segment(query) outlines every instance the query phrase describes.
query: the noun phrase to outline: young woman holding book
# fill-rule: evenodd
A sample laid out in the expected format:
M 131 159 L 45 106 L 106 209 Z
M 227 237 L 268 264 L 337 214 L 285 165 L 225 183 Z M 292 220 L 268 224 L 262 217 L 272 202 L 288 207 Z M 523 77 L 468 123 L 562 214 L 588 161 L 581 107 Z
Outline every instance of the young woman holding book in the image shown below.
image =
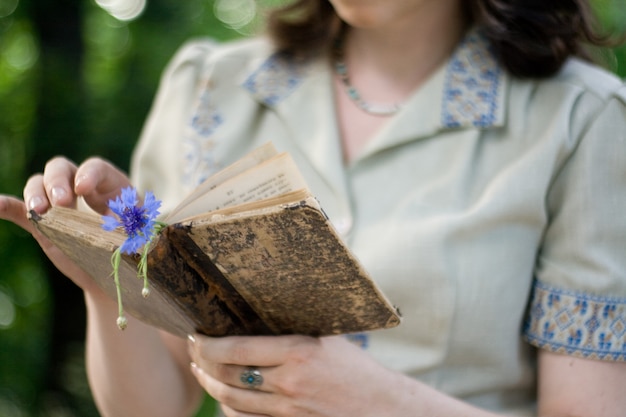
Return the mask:
M 585 45 L 603 43 L 594 33 L 587 1 L 413 0 L 302 0 L 270 19 L 271 40 L 254 39 L 221 46 L 199 40 L 183 47 L 168 66 L 133 161 L 131 179 L 102 159 L 91 159 L 78 166 L 60 157 L 50 161 L 43 174 L 31 177 L 24 190 L 24 202 L 7 196 L 0 199 L 0 215 L 32 232 L 58 267 L 84 289 L 88 313 L 87 364 L 94 397 L 104 416 L 191 416 L 205 390 L 219 401 L 226 416 L 477 416 L 517 415 L 619 417 L 626 411 L 626 91 L 620 80 L 583 60 Z M 124 333 L 116 328 L 117 305 L 92 284 L 90 278 L 34 231 L 25 216 L 27 207 L 43 213 L 52 205 L 74 206 L 79 195 L 98 212 L 106 212 L 106 203 L 130 183 L 163 199 L 165 212 L 208 175 L 270 139 L 279 149 L 290 151 L 332 221 L 385 293 L 403 311 L 403 323 L 394 329 L 347 337 L 314 338 L 301 336 L 208 338 L 197 334 L 185 342 L 132 319 Z

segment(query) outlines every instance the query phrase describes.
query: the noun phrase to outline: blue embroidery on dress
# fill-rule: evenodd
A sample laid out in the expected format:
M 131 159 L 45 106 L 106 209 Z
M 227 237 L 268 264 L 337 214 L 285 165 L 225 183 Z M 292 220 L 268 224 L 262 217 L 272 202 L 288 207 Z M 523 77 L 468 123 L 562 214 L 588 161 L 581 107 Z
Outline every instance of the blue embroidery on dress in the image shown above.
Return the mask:
M 586 358 L 626 361 L 626 298 L 599 296 L 552 287 L 536 280 L 527 320 L 524 327 L 524 336 L 533 345 L 555 352 Z
M 211 175 L 221 169 L 221 165 L 215 161 L 214 152 L 216 144 L 214 140 L 210 138 L 195 137 L 187 138 L 183 141 L 184 159 L 182 177 L 182 183 L 187 186 L 193 188 L 198 185 Z
M 214 131 L 223 121 L 223 119 L 213 104 L 210 92 L 208 88 L 205 88 L 199 98 L 197 107 L 191 121 L 191 125 L 196 132 L 205 137 L 211 135 Z
M 225 121 L 213 102 L 212 93 L 208 81 L 201 91 L 198 97 L 196 106 L 188 127 L 187 135 L 183 141 L 183 164 L 182 181 L 186 186 L 195 187 L 203 181 L 210 175 L 220 169 L 220 165 L 215 162 L 214 152 L 215 146 L 214 134 L 217 129 Z
M 369 346 L 369 335 L 365 333 L 354 333 L 350 334 L 346 334 L 345 336 L 349 341 L 362 348 L 363 349 L 367 349 Z
M 491 126 L 495 123 L 498 109 L 498 99 L 502 70 L 490 49 L 488 41 L 478 31 L 469 34 L 461 43 L 448 64 L 443 94 L 442 125 L 448 128 L 455 128 L 465 126 L 486 127 Z
M 245 80 L 242 86 L 259 98 L 259 100 L 269 106 L 274 106 L 294 91 L 303 79 L 305 66 L 303 62 L 297 61 L 292 58 L 288 55 L 283 53 L 275 53 L 268 58 L 262 65 Z

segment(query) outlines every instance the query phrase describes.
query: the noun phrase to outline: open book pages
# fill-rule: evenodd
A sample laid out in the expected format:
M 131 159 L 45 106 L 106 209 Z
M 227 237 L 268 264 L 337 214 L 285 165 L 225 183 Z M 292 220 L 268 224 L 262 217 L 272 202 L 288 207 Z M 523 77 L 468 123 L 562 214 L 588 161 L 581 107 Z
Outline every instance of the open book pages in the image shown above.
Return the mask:
M 268 143 L 248 154 L 223 170 L 210 177 L 201 184 L 164 218 L 164 223 L 175 223 L 192 216 L 242 204 L 261 201 L 294 191 L 307 189 L 307 185 L 291 156 L 286 153 L 278 153 L 272 144 Z

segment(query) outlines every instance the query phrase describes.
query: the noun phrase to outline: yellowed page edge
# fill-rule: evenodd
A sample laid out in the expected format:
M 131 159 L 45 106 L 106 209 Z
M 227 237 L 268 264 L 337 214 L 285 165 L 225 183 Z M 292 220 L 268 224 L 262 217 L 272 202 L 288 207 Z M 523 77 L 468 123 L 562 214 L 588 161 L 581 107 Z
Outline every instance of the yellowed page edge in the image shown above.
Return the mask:
M 208 191 L 178 210 L 175 214 L 168 217 L 167 223 L 175 223 L 192 216 L 254 201 L 259 201 L 300 189 L 308 189 L 307 185 L 291 156 L 287 153 L 282 153 L 228 180 Z
M 234 178 L 247 170 L 268 160 L 279 154 L 271 142 L 268 142 L 245 155 L 241 158 L 208 178 L 200 184 L 168 214 L 164 220 L 166 222 L 170 222 L 172 218 L 183 218 L 178 213 L 191 203 L 227 180 Z
M 311 194 L 308 189 L 299 189 L 258 201 L 253 201 L 199 214 L 183 219 L 178 223 L 190 223 L 188 222 L 200 223 L 218 221 L 222 221 L 226 218 L 235 218 L 239 216 L 248 216 L 251 212 L 260 213 L 266 210 L 272 211 L 281 208 L 286 205 L 292 205 L 306 200 L 307 204 L 321 210 L 319 203 Z

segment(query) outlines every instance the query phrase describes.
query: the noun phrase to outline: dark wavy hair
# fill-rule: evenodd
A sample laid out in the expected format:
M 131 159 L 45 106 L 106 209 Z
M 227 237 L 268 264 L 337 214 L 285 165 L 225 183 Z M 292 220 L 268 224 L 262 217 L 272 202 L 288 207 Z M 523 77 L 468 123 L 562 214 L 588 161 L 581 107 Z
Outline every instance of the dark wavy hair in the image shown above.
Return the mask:
M 598 46 L 612 46 L 612 41 L 608 35 L 600 33 L 594 16 L 587 0 L 467 0 L 467 13 L 473 24 L 479 25 L 491 43 L 495 54 L 506 69 L 515 76 L 526 78 L 541 78 L 550 76 L 557 72 L 569 57 L 576 56 L 590 60 L 589 47 Z M 268 22 L 268 33 L 279 49 L 300 56 L 305 56 L 330 48 L 344 26 L 328 0 L 297 0 L 271 13 Z

